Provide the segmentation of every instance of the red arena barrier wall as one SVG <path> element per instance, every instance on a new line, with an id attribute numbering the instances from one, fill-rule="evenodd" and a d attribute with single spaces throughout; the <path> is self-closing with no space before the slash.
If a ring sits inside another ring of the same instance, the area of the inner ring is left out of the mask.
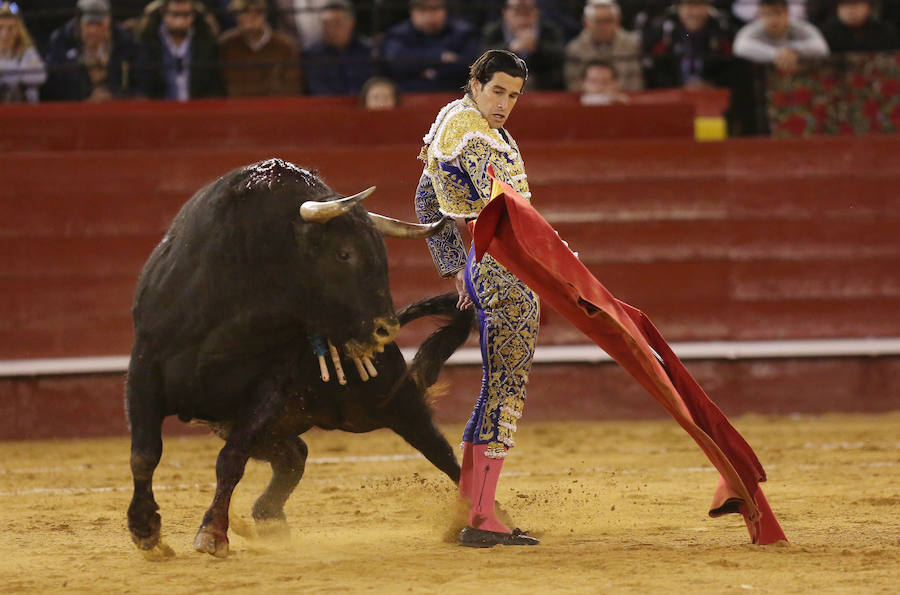
<path id="1" fill-rule="evenodd" d="M 612 293 L 644 310 L 672 342 L 900 337 L 900 169 L 900 138 L 890 136 L 819 139 L 749 139 L 700 144 L 692 140 L 696 103 L 679 96 L 667 102 L 583 108 L 566 95 L 545 94 L 524 99 L 509 126 L 526 159 L 535 204 Z M 407 220 L 414 217 L 411 196 L 422 167 L 415 155 L 434 114 L 447 97 L 412 97 L 400 110 L 376 113 L 314 99 L 215 101 L 174 104 L 139 102 L 105 105 L 18 106 L 0 109 L 2 190 L 0 232 L 0 360 L 128 354 L 131 342 L 130 302 L 139 269 L 183 202 L 198 189 L 233 167 L 276 156 L 316 170 L 340 193 L 379 186 L 367 203 L 368 209 Z M 873 357 L 690 362 L 689 367 L 725 412 L 874 411 L 900 408 L 900 367 L 896 354 Z M 122 375 L 0 377 L 0 438 L 122 433 Z M 538 417 L 637 417 L 661 413 L 611 364 L 540 364 L 531 377 L 529 414 Z M 424 245 L 387 240 L 395 305 L 452 288 L 437 277 Z M 437 405 L 439 419 L 460 421 L 470 409 L 479 371 L 475 366 L 457 366 L 444 372 L 451 390 Z M 581 335 L 552 311 L 544 309 L 540 345 L 584 344 Z M 425 324 L 403 333 L 401 343 L 411 347 L 429 331 Z"/>

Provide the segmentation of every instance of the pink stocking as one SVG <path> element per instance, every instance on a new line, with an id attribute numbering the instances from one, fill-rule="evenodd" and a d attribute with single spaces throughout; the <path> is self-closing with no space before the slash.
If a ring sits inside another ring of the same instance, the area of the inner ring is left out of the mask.
<path id="1" fill-rule="evenodd" d="M 504 459 L 500 458 L 490 458 L 486 456 L 487 444 L 477 444 L 472 447 L 472 465 L 471 487 L 472 505 L 469 516 L 469 526 L 478 529 L 496 532 L 509 533 L 510 529 L 497 519 L 494 507 L 496 489 Z"/>

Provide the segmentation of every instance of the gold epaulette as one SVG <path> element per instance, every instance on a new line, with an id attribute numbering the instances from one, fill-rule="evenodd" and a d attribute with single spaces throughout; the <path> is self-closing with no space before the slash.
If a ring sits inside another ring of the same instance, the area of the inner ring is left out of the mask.
<path id="1" fill-rule="evenodd" d="M 510 153 L 516 151 L 502 137 L 496 129 L 492 129 L 477 108 L 469 106 L 466 102 L 462 102 L 446 116 L 444 121 L 440 123 L 434 139 L 431 145 L 431 153 L 438 161 L 449 162 L 457 158 L 469 142 L 476 138 L 485 142 L 493 149 L 503 153 Z"/>

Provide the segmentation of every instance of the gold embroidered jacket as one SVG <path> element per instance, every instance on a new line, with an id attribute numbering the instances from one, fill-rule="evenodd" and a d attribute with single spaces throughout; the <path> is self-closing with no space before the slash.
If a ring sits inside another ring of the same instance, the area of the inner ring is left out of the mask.
<path id="1" fill-rule="evenodd" d="M 419 156 L 425 164 L 415 195 L 416 210 L 419 220 L 424 223 L 436 221 L 445 215 L 461 218 L 474 218 L 490 199 L 491 181 L 487 173 L 487 165 L 491 163 L 498 178 L 508 183 L 525 198 L 531 200 L 522 158 L 514 139 L 505 131 L 491 128 L 472 99 L 467 96 L 447 104 L 439 113 L 427 135 L 423 138 L 424 144 Z M 466 265 L 466 250 L 456 226 L 447 226 L 441 233 L 428 239 L 428 246 L 440 274 L 445 277 L 451 276 Z"/>

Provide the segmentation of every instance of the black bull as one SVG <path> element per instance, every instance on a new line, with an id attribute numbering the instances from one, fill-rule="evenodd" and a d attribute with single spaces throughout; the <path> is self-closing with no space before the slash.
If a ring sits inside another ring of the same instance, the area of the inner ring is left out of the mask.
<path id="1" fill-rule="evenodd" d="M 434 425 L 424 390 L 434 382 L 442 364 L 468 336 L 473 313 L 456 311 L 454 294 L 416 302 L 395 316 L 389 292 L 386 251 L 381 232 L 385 219 L 374 215 L 375 223 L 358 203 L 365 195 L 342 200 L 314 174 L 279 160 L 270 160 L 233 171 L 204 188 L 185 204 L 146 264 L 138 282 L 133 308 L 135 338 L 127 379 L 126 408 L 132 436 L 131 463 L 135 491 L 128 512 L 128 526 L 138 548 L 149 550 L 159 546 L 161 521 L 152 490 L 152 477 L 162 455 L 161 423 L 166 416 L 209 421 L 226 440 L 216 462 L 217 486 L 212 504 L 204 516 L 194 544 L 196 550 L 222 556 L 228 552 L 228 514 L 231 496 L 250 457 L 270 462 L 272 480 L 251 509 L 256 521 L 285 520 L 283 506 L 302 477 L 308 450 L 299 435 L 315 426 L 361 433 L 385 427 L 395 431 L 456 483 L 461 472 L 452 448 Z M 393 339 L 401 323 L 429 314 L 443 314 L 450 320 L 424 342 L 409 368 Z M 337 346 L 334 378 L 326 382 L 311 340 Z M 346 384 L 338 383 L 345 368 Z M 319 208 L 333 209 L 321 216 Z"/>

